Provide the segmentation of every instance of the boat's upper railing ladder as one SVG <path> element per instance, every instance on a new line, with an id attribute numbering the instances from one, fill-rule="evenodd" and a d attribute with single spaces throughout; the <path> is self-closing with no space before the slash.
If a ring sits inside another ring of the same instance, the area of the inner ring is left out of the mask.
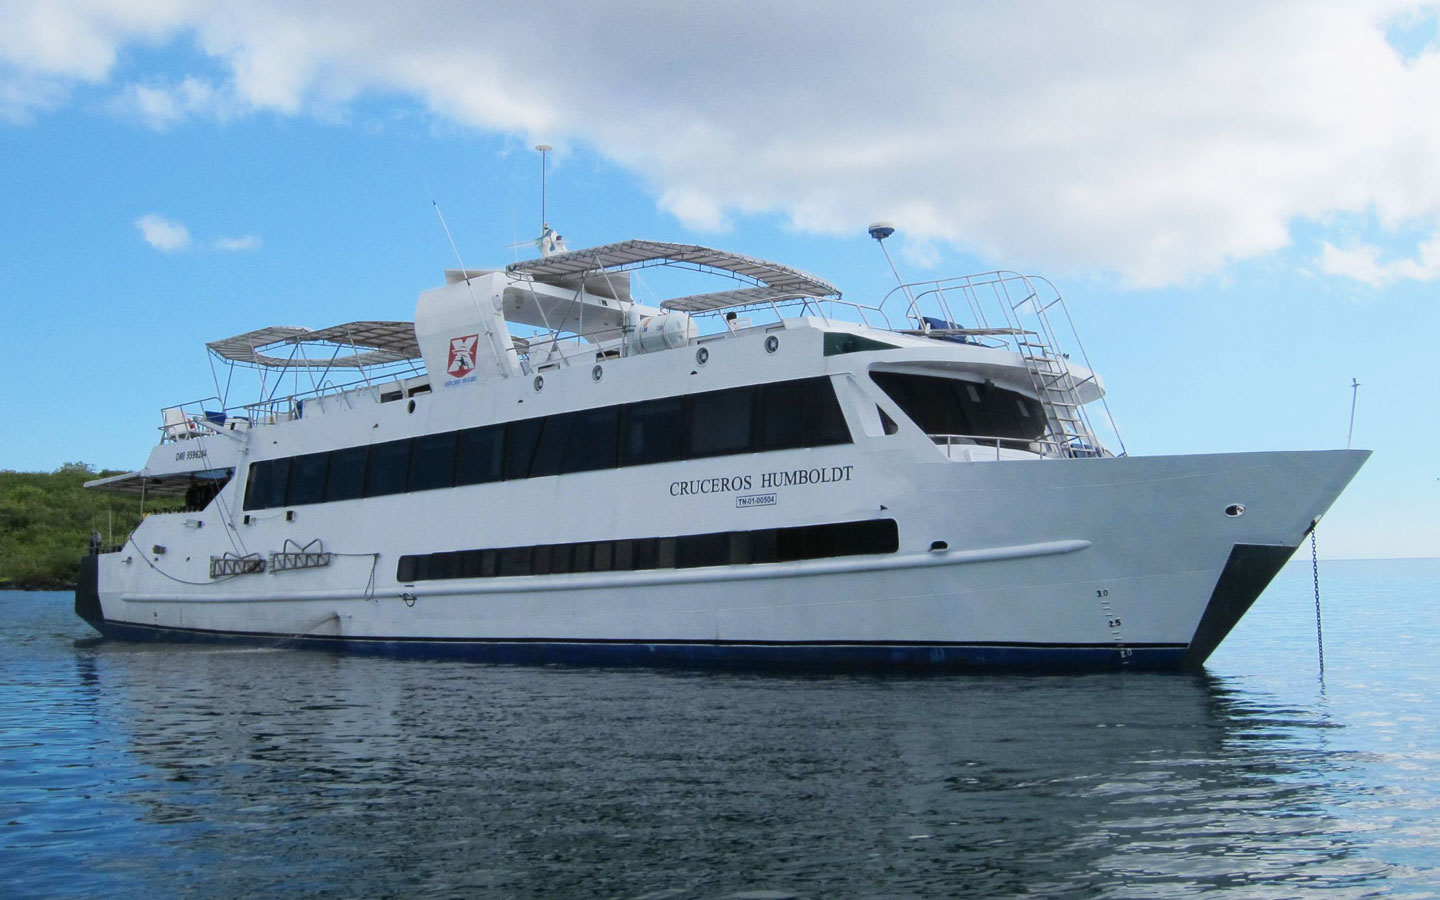
<path id="1" fill-rule="evenodd" d="M 1077 381 L 1068 364 L 1068 356 L 1060 351 L 1049 316 L 1050 308 L 1062 302 L 1058 294 L 1049 302 L 1032 292 L 1017 300 L 1007 297 L 1007 305 L 1018 322 L 1025 311 L 1032 311 L 1040 327 L 1036 330 L 1017 336 L 1016 343 L 1046 414 L 1052 439 L 1062 446 L 1071 448 L 1072 455 L 1090 455 L 1098 452 L 1099 445 L 1081 401 L 1079 389 L 1083 382 L 1094 380 L 1093 373 Z"/>
<path id="2" fill-rule="evenodd" d="M 1046 415 L 1050 441 L 1073 456 L 1101 455 L 1105 452 L 1082 401 L 1082 389 L 1096 378 L 1062 296 L 1047 279 L 1000 271 L 904 285 L 891 291 L 887 298 L 904 293 L 908 304 L 907 314 L 924 334 L 950 334 L 983 333 L 987 340 L 997 340 L 1021 356 Z M 1061 323 L 1081 354 L 1088 374 L 1077 378 L 1059 338 Z M 1101 395 L 1108 424 L 1123 454 L 1125 448 Z M 957 310 L 980 327 L 966 330 Z M 939 317 L 926 315 L 927 305 L 939 311 Z"/>

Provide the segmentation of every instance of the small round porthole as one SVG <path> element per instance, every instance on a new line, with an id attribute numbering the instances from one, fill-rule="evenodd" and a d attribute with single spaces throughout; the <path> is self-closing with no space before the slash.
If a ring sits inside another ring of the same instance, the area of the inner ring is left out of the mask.
<path id="1" fill-rule="evenodd" d="M 533 387 L 536 392 L 543 390 L 544 384 L 544 380 L 543 376 L 538 375 L 533 378 Z"/>
<path id="2" fill-rule="evenodd" d="M 416 408 L 416 401 L 412 399 L 407 402 L 407 412 L 413 414 Z"/>
<path id="3" fill-rule="evenodd" d="M 708 362 L 709 356 L 709 349 L 703 347 L 697 350 L 695 357 L 697 364 L 704 366 Z"/>
<path id="4" fill-rule="evenodd" d="M 1246 508 L 1243 504 L 1235 503 L 1225 507 L 1225 515 L 1233 518 L 1242 516 L 1246 512 Z"/>
<path id="5" fill-rule="evenodd" d="M 779 342 L 778 336 L 771 335 L 766 338 L 764 344 L 766 352 L 773 354 L 778 350 Z"/>
<path id="6" fill-rule="evenodd" d="M 599 382 L 603 377 L 603 367 L 597 363 L 592 369 L 592 381 Z"/>

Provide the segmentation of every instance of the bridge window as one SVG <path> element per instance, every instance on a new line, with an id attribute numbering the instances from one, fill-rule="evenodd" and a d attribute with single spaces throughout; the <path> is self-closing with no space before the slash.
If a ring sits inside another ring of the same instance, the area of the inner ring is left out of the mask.
<path id="1" fill-rule="evenodd" d="M 1038 401 L 1014 391 L 997 387 L 992 384 L 977 384 L 956 379 L 906 373 L 875 371 L 870 376 L 922 430 L 931 435 L 945 434 L 1007 439 L 1026 443 L 1041 438 L 1046 430 L 1045 415 Z"/>

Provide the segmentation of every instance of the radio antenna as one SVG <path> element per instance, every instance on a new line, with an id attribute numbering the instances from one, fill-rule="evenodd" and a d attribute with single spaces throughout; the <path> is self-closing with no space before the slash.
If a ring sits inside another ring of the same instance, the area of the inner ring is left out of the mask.
<path id="1" fill-rule="evenodd" d="M 553 148 L 546 144 L 539 144 L 534 147 L 541 154 L 542 160 L 541 170 L 542 198 L 541 210 L 542 214 L 542 228 L 539 238 L 534 242 L 538 249 L 542 258 L 564 252 L 568 249 L 562 236 L 553 232 L 548 223 L 548 217 L 546 207 L 546 189 L 547 159 L 548 154 Z"/>
<path id="2" fill-rule="evenodd" d="M 542 161 L 541 172 L 542 194 L 542 235 L 548 228 L 548 219 L 546 213 L 546 169 L 547 155 L 553 148 L 547 144 L 540 144 L 535 146 L 535 150 L 541 153 Z"/>

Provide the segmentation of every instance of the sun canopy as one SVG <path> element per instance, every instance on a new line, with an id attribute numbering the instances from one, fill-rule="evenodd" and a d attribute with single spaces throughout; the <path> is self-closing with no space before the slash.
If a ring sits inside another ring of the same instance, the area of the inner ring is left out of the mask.
<path id="1" fill-rule="evenodd" d="M 513 275 L 527 275 L 543 282 L 562 283 L 599 272 L 620 272 L 655 266 L 672 266 L 735 278 L 752 284 L 752 288 L 693 295 L 665 301 L 661 305 L 669 310 L 706 311 L 761 302 L 806 298 L 838 297 L 840 293 L 834 286 L 809 274 L 780 264 L 701 246 L 640 240 L 633 240 L 513 263 L 506 270 Z"/>
<path id="2" fill-rule="evenodd" d="M 687 312 L 703 312 L 737 307 L 760 303 L 773 303 L 810 298 L 815 295 L 810 292 L 763 286 L 685 296 L 664 301 L 660 304 L 664 309 Z"/>
<path id="3" fill-rule="evenodd" d="M 241 364 L 277 368 L 325 368 L 342 367 L 355 368 L 399 362 L 421 358 L 413 323 L 390 321 L 358 321 L 314 331 L 299 326 L 271 326 L 206 344 L 218 356 Z M 326 356 L 305 355 L 301 348 L 307 353 L 328 352 Z"/>
<path id="4" fill-rule="evenodd" d="M 173 474 L 160 477 L 149 475 L 143 470 L 88 481 L 84 483 L 84 488 L 97 489 L 131 495 L 160 498 L 180 498 L 186 496 L 187 491 L 198 481 L 219 481 L 229 477 L 231 471 L 226 468 L 202 472 Z"/>

